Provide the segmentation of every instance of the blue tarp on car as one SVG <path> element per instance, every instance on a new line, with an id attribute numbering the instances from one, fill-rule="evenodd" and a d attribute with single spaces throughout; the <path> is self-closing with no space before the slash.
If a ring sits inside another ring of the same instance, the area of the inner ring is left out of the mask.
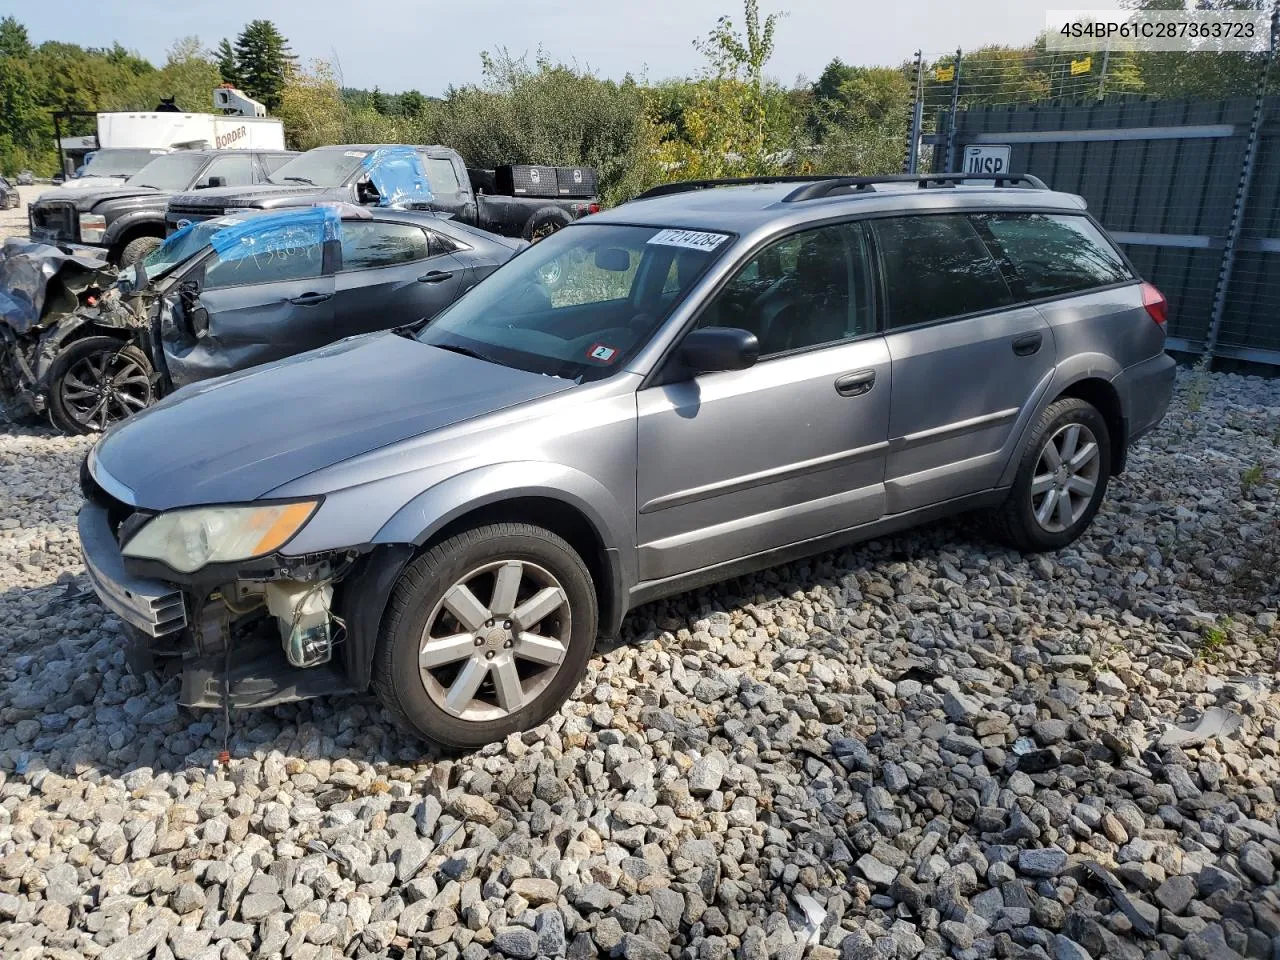
<path id="1" fill-rule="evenodd" d="M 341 218 L 338 210 L 331 206 L 316 206 L 308 208 L 278 211 L 255 216 L 214 233 L 210 239 L 210 244 L 223 262 L 249 258 L 254 256 L 320 245 L 327 241 L 341 238 Z"/>
<path id="2" fill-rule="evenodd" d="M 377 149 L 363 159 L 362 164 L 372 185 L 377 189 L 379 196 L 378 206 L 409 206 L 428 203 L 433 197 L 425 170 L 417 150 L 411 146 L 390 146 Z"/>

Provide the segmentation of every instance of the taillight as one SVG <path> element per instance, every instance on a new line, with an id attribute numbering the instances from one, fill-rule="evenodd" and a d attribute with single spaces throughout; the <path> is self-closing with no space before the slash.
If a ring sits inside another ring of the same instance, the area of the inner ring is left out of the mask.
<path id="1" fill-rule="evenodd" d="M 1153 321 L 1162 327 L 1166 326 L 1168 310 L 1168 302 L 1164 295 L 1152 284 L 1148 282 L 1144 282 L 1141 287 L 1143 306 Z"/>
<path id="2" fill-rule="evenodd" d="M 600 212 L 601 208 L 598 203 L 590 203 L 587 207 L 587 214 L 596 214 Z"/>

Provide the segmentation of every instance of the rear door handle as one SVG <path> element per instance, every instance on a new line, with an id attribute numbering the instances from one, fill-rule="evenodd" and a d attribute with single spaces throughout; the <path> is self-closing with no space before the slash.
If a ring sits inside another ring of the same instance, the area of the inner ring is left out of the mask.
<path id="1" fill-rule="evenodd" d="M 428 283 L 438 283 L 446 281 L 452 277 L 453 273 L 449 271 L 432 270 L 418 278 L 419 282 Z"/>
<path id="2" fill-rule="evenodd" d="M 876 377 L 875 370 L 862 370 L 845 375 L 836 380 L 834 385 L 837 393 L 845 397 L 853 397 L 863 395 L 869 392 L 874 385 Z"/>
<path id="3" fill-rule="evenodd" d="M 297 305 L 302 305 L 306 306 L 319 304 L 330 299 L 332 295 L 321 293 L 309 292 L 290 299 L 290 303 Z"/>
<path id="4" fill-rule="evenodd" d="M 1021 356 L 1026 356 L 1035 354 L 1041 347 L 1043 339 L 1043 335 L 1038 332 L 1017 337 L 1012 342 L 1012 349 L 1015 354 Z"/>

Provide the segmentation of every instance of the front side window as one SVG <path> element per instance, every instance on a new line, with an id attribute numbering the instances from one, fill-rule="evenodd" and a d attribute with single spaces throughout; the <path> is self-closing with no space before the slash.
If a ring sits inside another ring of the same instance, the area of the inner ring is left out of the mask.
<path id="1" fill-rule="evenodd" d="M 228 156 L 216 158 L 204 172 L 201 176 L 201 185 L 209 186 L 213 177 L 222 178 L 225 186 L 245 186 L 253 183 L 253 164 L 251 155 Z"/>
<path id="2" fill-rule="evenodd" d="M 1030 213 L 992 213 L 974 217 L 980 228 L 988 230 L 994 242 L 1012 264 L 1024 286 L 1027 297 L 1032 299 L 1070 294 L 1133 279 L 1133 275 L 1122 258 L 1094 225 L 1084 216 Z"/>
<path id="3" fill-rule="evenodd" d="M 894 329 L 997 308 L 1010 305 L 1013 298 L 998 266 L 975 228 L 966 216 L 946 214 L 887 218 L 871 221 L 878 249 L 886 296 L 888 329 Z"/>
<path id="4" fill-rule="evenodd" d="M 372 221 L 345 221 L 343 225 L 341 235 L 342 267 L 344 271 L 376 268 L 424 260 L 429 256 L 427 236 L 421 228 L 407 224 Z"/>
<path id="5" fill-rule="evenodd" d="M 238 249 L 232 252 L 234 259 L 224 259 L 215 251 L 205 265 L 204 289 L 216 289 L 237 286 L 318 278 L 322 275 L 323 244 L 317 241 L 313 234 L 286 224 L 263 231 L 255 237 L 255 244 L 262 252 L 245 255 Z"/>
<path id="6" fill-rule="evenodd" d="M 601 379 L 621 368 L 658 330 L 670 312 L 711 265 L 733 244 L 731 234 L 644 226 L 581 223 L 555 233 L 517 255 L 449 307 L 418 335 L 422 342 L 526 370 L 582 381 Z"/>
<path id="7" fill-rule="evenodd" d="M 459 192 L 460 186 L 452 161 L 445 158 L 426 158 L 425 165 L 428 181 L 434 195 L 452 195 Z"/>
<path id="8" fill-rule="evenodd" d="M 738 327 L 756 334 L 762 357 L 837 342 L 872 332 L 874 327 L 865 235 L 857 224 L 839 224 L 793 234 L 766 247 L 741 268 L 699 318 L 698 326 Z"/>

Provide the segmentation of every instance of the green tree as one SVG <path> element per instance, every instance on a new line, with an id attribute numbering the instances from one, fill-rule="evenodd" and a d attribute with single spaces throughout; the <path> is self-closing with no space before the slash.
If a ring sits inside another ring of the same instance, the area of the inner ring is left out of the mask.
<path id="1" fill-rule="evenodd" d="M 220 77 L 221 82 L 230 84 L 236 87 L 240 86 L 240 73 L 235 51 L 227 39 L 223 38 L 213 52 Z"/>
<path id="2" fill-rule="evenodd" d="M 375 86 L 369 97 L 369 105 L 372 110 L 381 115 L 387 115 L 390 111 L 389 103 L 387 95 L 382 92 L 378 86 Z"/>
<path id="3" fill-rule="evenodd" d="M 0 19 L 0 56 L 29 57 L 33 51 L 26 28 L 12 16 L 6 16 Z"/>
<path id="4" fill-rule="evenodd" d="M 422 116 L 426 108 L 427 100 L 425 96 L 414 88 L 400 94 L 398 98 L 398 113 L 404 117 L 413 118 Z"/>
<path id="5" fill-rule="evenodd" d="M 238 36 L 235 46 L 236 68 L 245 91 L 264 104 L 269 112 L 274 112 L 280 104 L 282 92 L 296 63 L 296 58 L 291 52 L 286 40 L 270 20 L 258 19 L 250 22 Z"/>
<path id="6" fill-rule="evenodd" d="M 666 174 L 686 180 L 776 173 L 795 162 L 795 142 L 777 117 L 787 106 L 786 98 L 766 83 L 764 70 L 773 49 L 776 24 L 781 14 L 770 14 L 761 22 L 757 0 L 744 0 L 746 30 L 740 35 L 729 16 L 721 16 L 706 38 L 694 42 L 696 48 L 707 58 L 708 67 L 700 81 L 688 90 L 688 98 L 681 110 L 678 128 L 655 121 L 661 145 L 658 154 L 659 163 Z"/>

